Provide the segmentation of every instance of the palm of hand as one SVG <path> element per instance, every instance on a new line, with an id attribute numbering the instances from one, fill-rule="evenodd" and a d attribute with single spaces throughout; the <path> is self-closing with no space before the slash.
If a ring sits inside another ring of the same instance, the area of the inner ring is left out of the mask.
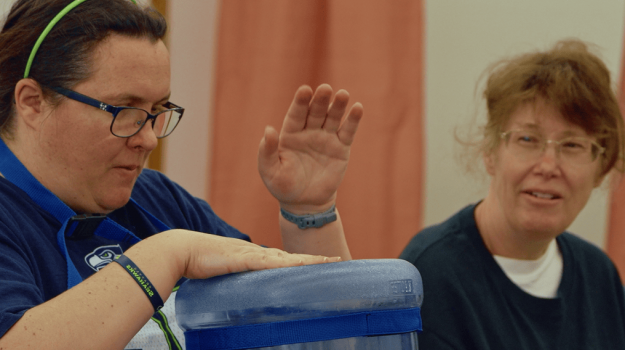
<path id="1" fill-rule="evenodd" d="M 265 183 L 271 193 L 283 203 L 307 203 L 315 205 L 323 205 L 333 199 L 347 167 L 349 152 L 349 146 L 342 144 L 337 137 L 322 130 L 303 131 L 300 135 L 283 135 L 280 139 L 278 150 L 280 162 L 273 166 Z"/>
<path id="2" fill-rule="evenodd" d="M 355 104 L 341 125 L 341 120 L 350 95 L 342 89 L 336 95 L 332 105 L 328 108 L 332 91 L 328 85 L 322 85 L 317 90 L 311 100 L 312 91 L 305 86 L 299 89 L 285 119 L 280 135 L 271 127 L 267 128 L 259 150 L 259 169 L 262 179 L 269 190 L 280 202 L 282 207 L 300 208 L 305 211 L 314 212 L 327 209 L 334 203 L 337 190 L 346 170 L 352 141 L 362 114 L 361 104 Z"/>

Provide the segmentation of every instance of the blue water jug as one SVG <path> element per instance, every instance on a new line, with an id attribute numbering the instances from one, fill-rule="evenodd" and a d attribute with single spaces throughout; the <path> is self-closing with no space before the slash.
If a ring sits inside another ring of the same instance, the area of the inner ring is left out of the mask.
<path id="1" fill-rule="evenodd" d="M 191 350 L 232 350 L 236 349 L 291 350 L 408 350 L 417 349 L 417 331 L 421 330 L 420 308 L 423 298 L 422 280 L 419 273 L 413 265 L 405 261 L 396 259 L 360 260 L 231 274 L 203 280 L 188 280 L 180 286 L 175 301 L 177 322 L 185 333 L 186 349 Z"/>

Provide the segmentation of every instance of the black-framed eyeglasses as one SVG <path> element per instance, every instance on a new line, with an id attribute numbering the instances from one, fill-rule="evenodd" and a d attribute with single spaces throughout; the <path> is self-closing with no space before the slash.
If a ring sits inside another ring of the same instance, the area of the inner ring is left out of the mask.
<path id="1" fill-rule="evenodd" d="M 164 109 L 154 114 L 152 114 L 143 109 L 134 107 L 122 106 L 113 106 L 102 102 L 77 92 L 67 89 L 59 87 L 52 87 L 50 89 L 73 100 L 89 105 L 112 114 L 113 118 L 110 128 L 111 133 L 117 137 L 126 138 L 130 137 L 136 134 L 151 120 L 153 129 L 157 138 L 163 138 L 171 134 L 179 123 L 184 113 L 184 108 L 167 101 L 164 105 L 159 107 Z"/>

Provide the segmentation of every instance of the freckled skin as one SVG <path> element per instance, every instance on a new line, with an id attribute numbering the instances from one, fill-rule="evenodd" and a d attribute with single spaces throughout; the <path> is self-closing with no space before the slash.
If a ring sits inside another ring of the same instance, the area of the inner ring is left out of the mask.
<path id="1" fill-rule="evenodd" d="M 152 129 L 147 127 L 131 138 L 118 138 L 110 133 L 112 115 L 91 106 L 65 98 L 55 110 L 50 107 L 50 115 L 41 121 L 37 135 L 28 154 L 26 166 L 36 178 L 75 211 L 85 213 L 107 213 L 124 205 L 128 202 L 133 187 L 150 153 L 157 146 L 157 139 Z M 151 111 L 170 94 L 170 78 L 169 55 L 162 41 L 153 43 L 146 39 L 130 39 L 113 34 L 96 48 L 94 55 L 94 75 L 71 89 L 111 105 L 129 105 Z M 120 98 L 124 95 L 140 98 L 141 102 Z M 122 166 L 135 166 L 136 170 L 122 170 Z M 60 176 L 49 176 L 49 174 L 60 174 Z"/>

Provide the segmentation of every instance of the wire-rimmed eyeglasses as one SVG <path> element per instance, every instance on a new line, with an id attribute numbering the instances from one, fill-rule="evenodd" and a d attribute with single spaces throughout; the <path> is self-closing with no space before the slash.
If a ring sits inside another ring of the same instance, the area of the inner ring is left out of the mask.
<path id="1" fill-rule="evenodd" d="M 117 137 L 126 138 L 130 137 L 136 134 L 151 120 L 153 129 L 157 138 L 163 138 L 171 134 L 179 123 L 184 113 L 184 108 L 167 101 L 156 114 L 152 114 L 143 109 L 134 107 L 122 106 L 113 106 L 102 102 L 77 92 L 67 89 L 59 87 L 52 87 L 50 89 L 73 100 L 89 105 L 112 114 L 113 118 L 110 128 L 111 133 Z"/>
<path id="2" fill-rule="evenodd" d="M 573 164 L 589 164 L 596 160 L 598 156 L 605 152 L 605 148 L 601 146 L 596 142 L 590 139 L 584 137 L 578 136 L 567 137 L 560 140 L 556 140 L 546 139 L 536 131 L 520 129 L 515 129 L 500 134 L 501 139 L 505 140 L 505 144 L 512 153 L 525 160 L 537 160 L 546 150 L 548 144 L 553 144 L 557 155 L 564 161 Z"/>

